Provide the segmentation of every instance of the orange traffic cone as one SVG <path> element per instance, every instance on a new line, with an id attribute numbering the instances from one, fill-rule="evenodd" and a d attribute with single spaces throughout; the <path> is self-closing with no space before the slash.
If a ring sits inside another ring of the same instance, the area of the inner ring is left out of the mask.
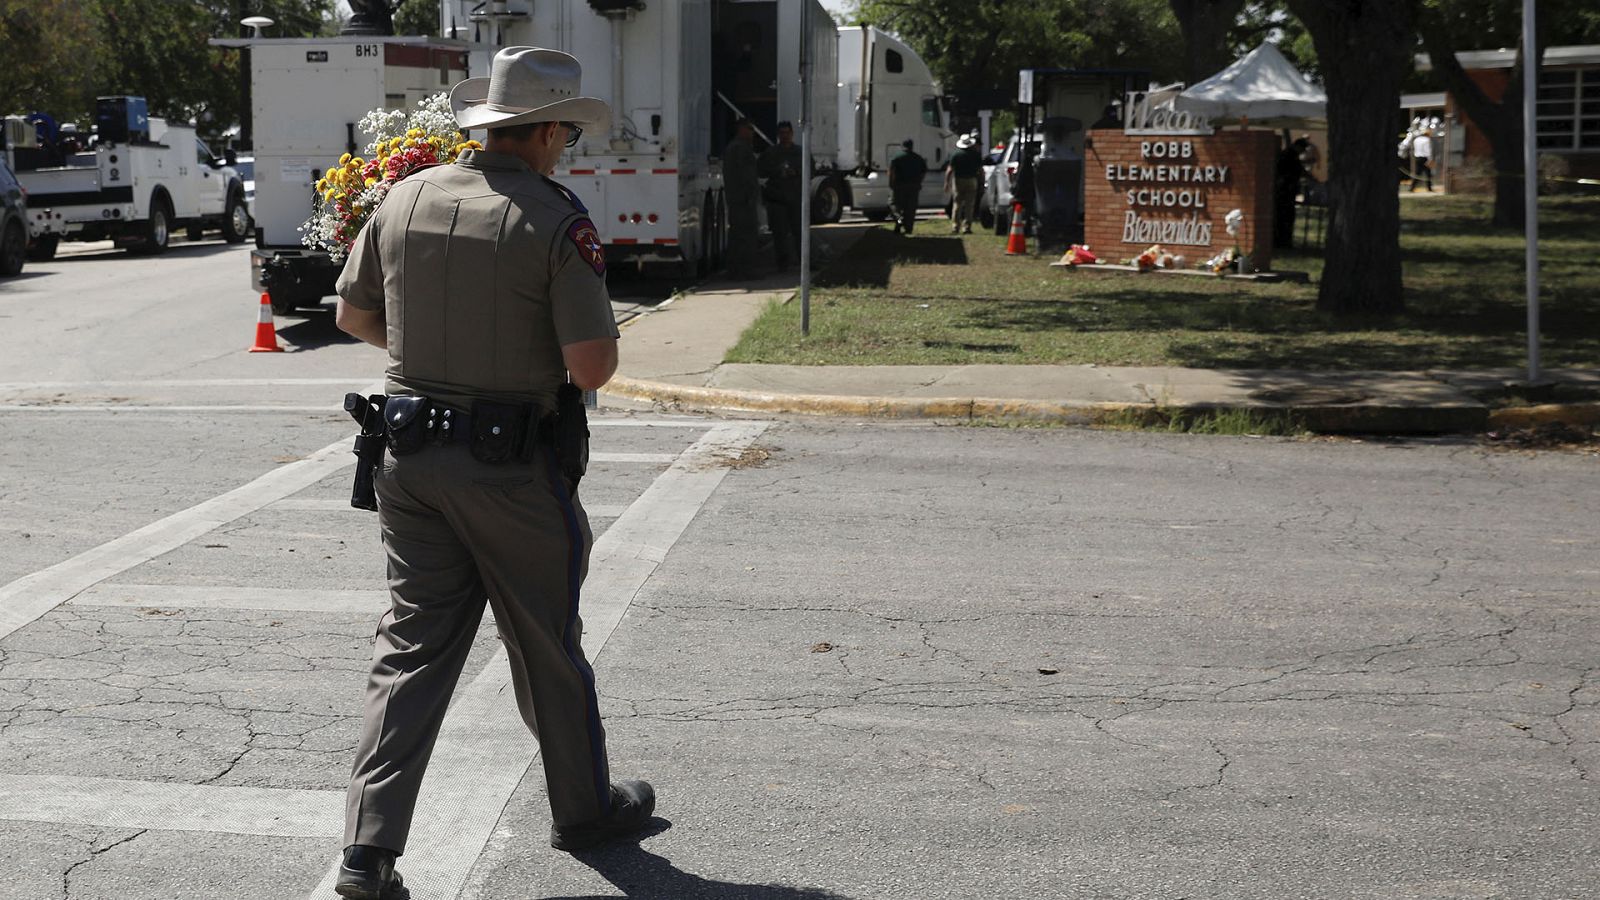
<path id="1" fill-rule="evenodd" d="M 1027 255 L 1028 251 L 1023 222 L 1024 210 L 1022 202 L 1015 202 L 1013 206 L 1009 236 L 1006 251 L 1006 255 Z"/>
<path id="2" fill-rule="evenodd" d="M 282 347 L 278 345 L 275 331 L 273 314 L 269 293 L 262 292 L 260 300 L 259 315 L 254 346 L 250 347 L 249 352 L 284 352 Z"/>

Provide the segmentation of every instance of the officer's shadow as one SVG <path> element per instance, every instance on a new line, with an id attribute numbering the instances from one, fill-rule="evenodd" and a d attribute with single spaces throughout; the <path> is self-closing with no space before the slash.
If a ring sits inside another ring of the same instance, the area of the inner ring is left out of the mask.
<path id="1" fill-rule="evenodd" d="M 651 853 L 635 843 L 627 842 L 575 854 L 576 859 L 592 868 L 631 900 L 851 900 L 843 895 L 819 889 L 801 888 L 772 884 L 744 884 L 711 880 L 682 871 L 665 858 Z M 642 837 L 648 837 L 671 828 L 669 821 L 657 817 Z M 615 900 L 614 896 L 589 895 L 554 898 L 549 900 Z"/>

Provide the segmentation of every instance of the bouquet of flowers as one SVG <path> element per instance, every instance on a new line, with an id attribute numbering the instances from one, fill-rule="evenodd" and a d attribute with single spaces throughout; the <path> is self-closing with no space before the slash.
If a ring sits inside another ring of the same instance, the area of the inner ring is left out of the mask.
<path id="1" fill-rule="evenodd" d="M 478 141 L 469 141 L 457 128 L 446 94 L 439 93 L 422 100 L 411 111 L 375 109 L 362 118 L 358 127 L 373 136 L 365 158 L 344 153 L 336 166 L 329 167 L 316 184 L 317 204 L 312 216 L 300 226 L 304 246 L 327 251 L 335 263 L 345 258 L 364 224 L 373 216 L 391 187 L 419 168 L 431 165 L 453 163 L 464 149 L 482 149 Z"/>
<path id="2" fill-rule="evenodd" d="M 1240 255 L 1237 247 L 1230 247 L 1208 260 L 1203 265 L 1207 270 L 1220 275 L 1237 268 Z"/>
<path id="3" fill-rule="evenodd" d="M 1072 244 L 1060 260 L 1064 265 L 1073 266 L 1084 264 L 1094 264 L 1099 262 L 1098 257 L 1091 252 L 1088 245 Z"/>

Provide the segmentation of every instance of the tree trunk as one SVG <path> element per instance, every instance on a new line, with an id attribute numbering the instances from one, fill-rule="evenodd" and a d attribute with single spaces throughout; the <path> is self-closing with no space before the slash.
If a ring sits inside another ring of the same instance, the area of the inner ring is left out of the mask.
<path id="1" fill-rule="evenodd" d="M 1245 0 L 1169 0 L 1169 4 L 1179 25 L 1184 41 L 1184 70 L 1187 83 L 1191 85 L 1216 73 L 1232 61 L 1226 38 L 1229 28 L 1245 5 Z"/>
<path id="2" fill-rule="evenodd" d="M 1444 21 L 1425 7 L 1421 13 L 1420 30 L 1432 67 L 1461 110 L 1483 132 L 1491 146 L 1495 185 L 1492 224 L 1499 227 L 1522 228 L 1525 220 L 1522 86 L 1527 67 L 1525 53 L 1519 53 L 1503 93 L 1498 101 L 1490 99 L 1468 75 L 1458 60 Z"/>
<path id="3" fill-rule="evenodd" d="M 1523 128 L 1519 117 L 1512 117 L 1503 113 L 1500 119 L 1515 118 L 1513 123 L 1500 125 L 1492 130 L 1485 127 L 1484 131 L 1490 140 L 1494 170 L 1494 202 L 1491 224 L 1497 227 L 1523 229 L 1526 220 L 1524 200 L 1525 195 L 1524 186 Z M 1522 104 L 1517 103 L 1519 113 Z"/>
<path id="4" fill-rule="evenodd" d="M 1408 67 L 1414 32 L 1410 0 L 1289 0 L 1289 7 L 1307 27 L 1322 66 L 1328 99 L 1328 198 L 1330 215 L 1317 308 L 1337 314 L 1389 314 L 1404 311 L 1399 240 L 1399 210 L 1395 128 L 1402 80 Z"/>

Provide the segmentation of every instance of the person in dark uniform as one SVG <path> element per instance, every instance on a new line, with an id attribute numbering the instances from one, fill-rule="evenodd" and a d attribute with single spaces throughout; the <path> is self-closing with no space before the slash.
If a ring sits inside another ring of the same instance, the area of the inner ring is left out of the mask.
<path id="1" fill-rule="evenodd" d="M 891 160 L 889 166 L 889 181 L 896 218 L 895 233 L 913 234 L 922 181 L 928 169 L 925 159 L 914 151 L 914 142 L 908 138 L 902 142 L 902 151 Z"/>
<path id="2" fill-rule="evenodd" d="M 1301 188 L 1305 170 L 1301 158 L 1306 141 L 1298 139 L 1283 148 L 1277 156 L 1274 180 L 1274 211 L 1273 246 L 1282 250 L 1292 247 L 1297 198 Z"/>
<path id="3" fill-rule="evenodd" d="M 548 177 L 563 151 L 587 127 L 604 127 L 610 113 L 603 101 L 579 96 L 581 68 L 574 57 L 555 51 L 513 46 L 496 54 L 490 78 L 467 79 L 450 92 L 461 129 L 488 128 L 485 150 L 464 150 L 456 164 L 421 170 L 396 185 L 358 237 L 338 282 L 338 327 L 389 352 L 385 412 L 389 446 L 375 480 L 392 604 L 378 624 L 360 739 L 347 798 L 346 847 L 335 888 L 346 898 L 385 900 L 409 896 L 394 865 L 407 843 L 421 779 L 487 602 L 492 606 L 521 716 L 538 738 L 552 813 L 551 845 L 572 852 L 641 828 L 654 810 L 654 791 L 645 781 L 611 782 L 593 675 L 580 643 L 579 592 L 593 538 L 571 474 L 549 438 L 550 414 L 565 381 L 585 390 L 602 386 L 616 370 L 618 334 L 606 289 L 603 247 L 579 199 Z"/>
<path id="4" fill-rule="evenodd" d="M 774 243 L 775 261 L 780 271 L 799 263 L 801 192 L 806 170 L 800 147 L 795 143 L 793 125 L 785 120 L 776 127 L 777 143 L 767 148 L 759 157 L 758 172 L 765 181 L 763 193 Z"/>
<path id="5" fill-rule="evenodd" d="M 759 223 L 758 209 L 761 199 L 757 156 L 754 147 L 754 127 L 748 119 L 742 118 L 737 121 L 735 136 L 724 150 L 722 161 L 729 222 L 729 273 L 736 278 L 750 277 L 754 272 Z"/>

